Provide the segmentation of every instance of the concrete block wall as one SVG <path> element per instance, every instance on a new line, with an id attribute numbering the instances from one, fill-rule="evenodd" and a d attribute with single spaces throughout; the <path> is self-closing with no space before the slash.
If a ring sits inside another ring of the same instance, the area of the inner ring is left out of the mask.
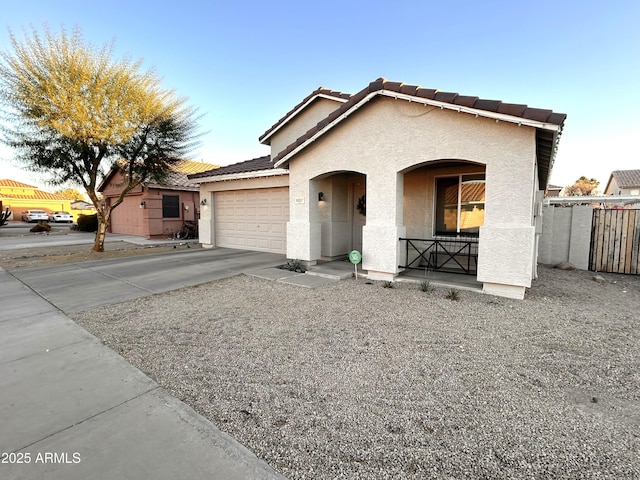
<path id="1" fill-rule="evenodd" d="M 568 207 L 561 207 L 547 206 L 543 207 L 542 230 L 539 241 L 538 261 L 543 264 L 556 265 L 563 262 L 568 262 L 579 269 L 588 270 L 593 210 L 592 206 L 575 205 Z"/>

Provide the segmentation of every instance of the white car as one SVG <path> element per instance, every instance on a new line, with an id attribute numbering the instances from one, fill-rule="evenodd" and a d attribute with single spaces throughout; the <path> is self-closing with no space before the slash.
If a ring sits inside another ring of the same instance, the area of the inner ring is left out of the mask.
<path id="1" fill-rule="evenodd" d="M 29 223 L 34 222 L 45 221 L 45 222 L 49 220 L 48 214 L 42 210 L 29 210 L 22 213 L 22 220 Z"/>
<path id="2" fill-rule="evenodd" d="M 63 222 L 68 223 L 73 223 L 73 219 L 72 215 L 67 212 L 63 211 L 56 211 L 58 212 L 54 212 L 48 216 L 48 220 L 55 223 Z"/>

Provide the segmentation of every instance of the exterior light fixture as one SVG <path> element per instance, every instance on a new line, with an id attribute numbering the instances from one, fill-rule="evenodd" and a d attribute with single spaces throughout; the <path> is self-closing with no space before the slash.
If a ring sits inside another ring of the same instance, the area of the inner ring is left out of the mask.
<path id="1" fill-rule="evenodd" d="M 206 197 L 204 200 L 203 198 L 200 202 L 200 205 L 204 206 L 205 204 L 206 206 L 207 202 Z"/>
<path id="2" fill-rule="evenodd" d="M 323 192 L 319 192 L 318 197 L 318 201 L 325 201 L 324 194 Z"/>
<path id="3" fill-rule="evenodd" d="M 184 208 L 187 212 L 189 209 L 189 205 L 184 205 Z"/>
<path id="4" fill-rule="evenodd" d="M 146 203 L 145 201 L 141 201 L 139 205 L 141 209 L 144 209 L 146 207 Z"/>

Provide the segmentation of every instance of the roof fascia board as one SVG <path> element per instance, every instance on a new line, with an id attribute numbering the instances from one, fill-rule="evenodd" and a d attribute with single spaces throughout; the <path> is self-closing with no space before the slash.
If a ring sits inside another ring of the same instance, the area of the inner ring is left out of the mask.
<path id="1" fill-rule="evenodd" d="M 309 106 L 313 102 L 318 98 L 322 98 L 343 103 L 349 101 L 346 99 L 324 94 L 317 94 L 312 97 L 306 102 L 297 109 L 282 122 L 278 126 L 262 139 L 261 144 L 266 144 L 267 140 L 291 121 L 295 117 Z"/>
<path id="2" fill-rule="evenodd" d="M 224 181 L 266 177 L 284 175 L 288 175 L 289 171 L 285 169 L 275 168 L 274 169 L 249 172 L 245 172 L 198 178 L 190 179 L 189 181 L 194 184 L 209 183 Z"/>
<path id="3" fill-rule="evenodd" d="M 609 203 L 613 204 L 618 203 L 640 203 L 640 196 L 620 195 L 610 195 L 608 196 L 583 196 L 547 197 L 543 199 L 544 204 L 567 204 L 590 203 Z"/>
<path id="4" fill-rule="evenodd" d="M 175 190 L 194 191 L 198 191 L 198 187 L 195 185 L 179 186 L 181 185 L 164 185 L 152 183 L 153 184 L 147 184 L 143 186 L 150 189 L 167 190 Z"/>
<path id="5" fill-rule="evenodd" d="M 277 168 L 307 146 L 307 145 L 326 133 L 347 117 L 367 103 L 376 96 L 383 95 L 392 98 L 406 100 L 413 103 L 419 103 L 444 109 L 480 116 L 506 122 L 538 128 L 558 132 L 562 129 L 558 125 L 507 115 L 495 112 L 491 112 L 437 101 L 386 90 L 378 90 L 370 93 L 350 109 L 302 144 L 293 150 L 274 165 L 274 168 Z"/>
<path id="6" fill-rule="evenodd" d="M 508 122 L 556 132 L 560 130 L 560 126 L 553 124 L 500 113 L 477 109 L 469 107 L 431 100 L 391 91 L 383 90 L 379 94 L 395 98 L 401 98 L 413 102 L 424 103 L 424 104 L 463 113 L 468 113 L 476 116 L 480 116 L 493 119 L 500 121 L 504 121 Z"/>

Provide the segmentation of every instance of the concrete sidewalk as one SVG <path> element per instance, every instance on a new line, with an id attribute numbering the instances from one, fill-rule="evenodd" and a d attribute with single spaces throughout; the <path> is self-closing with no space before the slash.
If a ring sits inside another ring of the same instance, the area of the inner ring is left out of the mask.
<path id="1" fill-rule="evenodd" d="M 218 248 L 182 250 L 166 253 L 15 270 L 12 275 L 0 267 L 0 399 L 0 452 L 6 452 L 11 463 L 0 463 L 0 479 L 177 479 L 284 479 L 240 444 L 182 402 L 172 397 L 153 381 L 68 318 L 68 314 L 244 273 L 311 288 L 335 282 L 337 278 L 292 273 L 275 268 L 286 261 L 283 255 Z M 88 242 L 83 234 L 30 239 L 29 247 L 63 243 Z M 110 241 L 150 244 L 164 243 L 130 236 L 109 235 Z M 23 239 L 3 239 L 0 250 L 26 246 Z"/>
<path id="2" fill-rule="evenodd" d="M 0 383 L 0 452 L 6 452 L 9 463 L 0 463 L 0 479 L 180 479 L 284 479 L 244 447 L 186 405 L 168 394 L 152 380 L 70 320 L 60 311 L 28 287 L 0 268 Z"/>

